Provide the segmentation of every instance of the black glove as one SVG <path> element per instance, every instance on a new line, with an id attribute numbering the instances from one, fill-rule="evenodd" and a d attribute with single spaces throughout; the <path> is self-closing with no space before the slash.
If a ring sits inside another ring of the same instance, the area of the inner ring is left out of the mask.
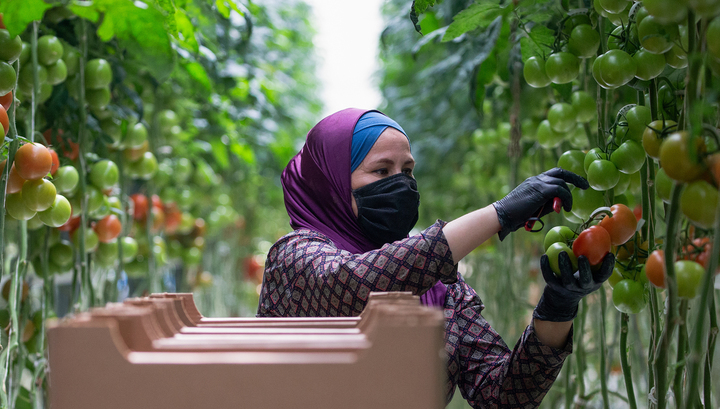
<path id="1" fill-rule="evenodd" d="M 560 252 L 558 262 L 562 277 L 557 277 L 550 267 L 548 256 L 544 254 L 541 259 L 541 270 L 546 283 L 543 294 L 534 311 L 533 317 L 542 320 L 556 322 L 564 322 L 573 320 L 577 313 L 579 303 L 582 298 L 600 288 L 603 282 L 609 278 L 613 271 L 615 263 L 615 257 L 612 253 L 608 253 L 603 260 L 601 267 L 594 274 L 591 270 L 590 264 L 585 256 L 578 257 L 578 272 L 574 272 L 569 256 L 564 252 Z"/>
<path id="2" fill-rule="evenodd" d="M 574 173 L 558 168 L 554 168 L 539 175 L 528 178 L 503 198 L 493 204 L 497 212 L 501 227 L 499 237 L 502 241 L 508 234 L 515 231 L 521 227 L 532 217 L 541 217 L 553 211 L 553 201 L 556 196 L 561 199 L 564 210 L 569 212 L 572 207 L 572 196 L 569 188 L 566 183 L 570 183 L 581 189 L 586 189 L 590 186 L 584 178 Z"/>

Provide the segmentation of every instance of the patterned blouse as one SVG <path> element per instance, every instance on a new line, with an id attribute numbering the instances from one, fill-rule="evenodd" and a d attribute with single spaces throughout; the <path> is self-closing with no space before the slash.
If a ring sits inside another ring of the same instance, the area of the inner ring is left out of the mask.
<path id="1" fill-rule="evenodd" d="M 433 286 L 438 279 L 449 286 L 444 307 L 448 379 L 446 386 L 447 402 L 451 400 L 457 384 L 464 398 L 475 408 L 534 408 L 538 406 L 557 376 L 565 359 L 572 351 L 572 335 L 563 350 L 543 345 L 536 336 L 532 326 L 528 326 L 512 352 L 480 313 L 484 307 L 476 292 L 465 282 L 453 263 L 451 253 L 442 230 L 445 222 L 439 221 L 419 234 L 362 254 L 354 254 L 337 248 L 329 238 L 317 232 L 306 229 L 299 229 L 283 237 L 271 248 L 267 259 L 257 317 L 285 316 L 357 316 L 362 312 L 371 291 L 410 291 L 415 294 L 422 294 Z"/>

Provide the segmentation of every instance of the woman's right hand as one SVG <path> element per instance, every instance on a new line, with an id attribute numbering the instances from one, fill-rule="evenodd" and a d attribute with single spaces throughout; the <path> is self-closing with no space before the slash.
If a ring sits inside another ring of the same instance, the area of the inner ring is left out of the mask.
<path id="1" fill-rule="evenodd" d="M 572 209 L 572 196 L 567 183 L 570 183 L 581 189 L 587 189 L 589 185 L 586 179 L 576 174 L 560 168 L 554 168 L 539 175 L 528 178 L 502 199 L 492 204 L 496 209 L 501 228 L 499 235 L 501 241 L 509 234 L 522 227 L 531 217 L 541 217 L 549 213 L 553 210 L 552 202 L 556 196 L 560 199 L 566 212 Z"/>

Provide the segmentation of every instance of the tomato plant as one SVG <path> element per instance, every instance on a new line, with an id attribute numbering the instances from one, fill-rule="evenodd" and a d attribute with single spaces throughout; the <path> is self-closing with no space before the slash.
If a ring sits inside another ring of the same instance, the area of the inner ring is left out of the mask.
<path id="1" fill-rule="evenodd" d="M 599 226 L 591 226 L 580 233 L 573 243 L 572 250 L 576 257 L 585 256 L 591 265 L 599 265 L 611 249 L 611 241 L 610 234 L 603 228 Z"/>

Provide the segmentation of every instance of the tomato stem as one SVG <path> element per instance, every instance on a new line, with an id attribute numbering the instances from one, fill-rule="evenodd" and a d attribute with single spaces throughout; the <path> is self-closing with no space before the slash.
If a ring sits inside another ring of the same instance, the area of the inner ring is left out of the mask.
<path id="1" fill-rule="evenodd" d="M 605 290 L 602 286 L 598 292 L 600 300 L 600 312 L 599 316 L 600 324 L 600 339 L 599 343 L 600 357 L 600 379 L 602 400 L 604 409 L 609 409 L 609 399 L 607 383 L 608 379 L 607 380 L 608 373 L 606 368 L 607 364 L 606 359 L 607 352 L 606 331 L 606 318 L 607 302 Z"/>
<path id="2" fill-rule="evenodd" d="M 688 342 L 686 320 L 687 318 L 688 302 L 687 298 L 680 301 L 679 312 L 679 319 L 677 345 L 676 360 L 677 364 L 675 368 L 675 372 L 673 384 L 673 390 L 675 397 L 675 407 L 683 407 L 683 377 L 685 366 L 685 358 L 687 350 L 687 340 Z M 688 390 L 688 393 L 693 394 L 691 390 Z M 683 365 L 679 365 L 682 361 Z"/>
<path id="3" fill-rule="evenodd" d="M 625 313 L 620 313 L 620 358 L 624 381 L 627 393 L 628 403 L 630 409 L 637 409 L 637 405 L 635 397 L 634 388 L 632 380 L 632 372 L 628 361 L 627 346 L 627 339 L 629 330 L 628 327 L 629 315 Z"/>
<path id="4" fill-rule="evenodd" d="M 33 78 L 33 86 L 31 99 L 30 128 L 29 135 L 25 135 L 30 141 L 34 141 L 35 131 L 35 119 L 40 89 L 39 73 L 38 68 L 39 67 L 37 46 L 39 21 L 33 21 L 32 25 L 31 46 L 31 58 Z"/>

